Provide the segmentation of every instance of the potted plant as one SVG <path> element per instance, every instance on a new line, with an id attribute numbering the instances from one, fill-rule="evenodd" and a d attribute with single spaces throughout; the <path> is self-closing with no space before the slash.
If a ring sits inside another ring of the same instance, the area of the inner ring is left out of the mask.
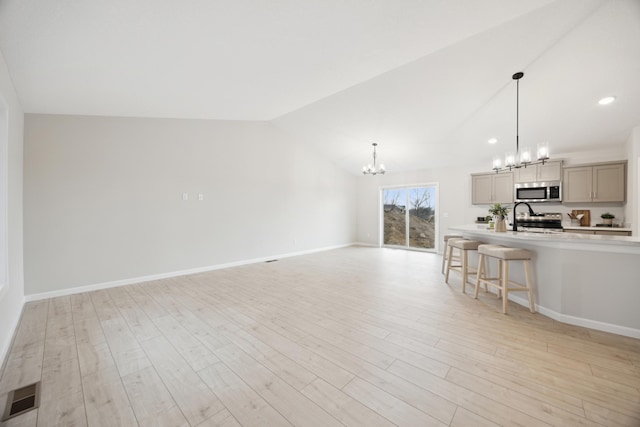
<path id="1" fill-rule="evenodd" d="M 615 217 L 616 216 L 608 212 L 601 214 L 601 218 L 603 219 L 603 224 L 607 225 L 611 225 Z"/>
<path id="2" fill-rule="evenodd" d="M 497 203 L 489 208 L 489 212 L 495 219 L 495 232 L 506 232 L 506 220 L 509 212 L 509 208 L 500 204 L 501 203 Z"/>

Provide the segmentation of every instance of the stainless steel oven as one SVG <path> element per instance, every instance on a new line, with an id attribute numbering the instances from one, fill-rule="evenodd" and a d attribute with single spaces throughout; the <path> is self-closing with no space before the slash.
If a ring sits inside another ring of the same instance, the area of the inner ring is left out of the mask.
<path id="1" fill-rule="evenodd" d="M 562 202 L 562 181 L 549 181 L 547 182 L 539 182 L 517 183 L 515 185 L 515 192 L 514 197 L 516 202 Z"/>

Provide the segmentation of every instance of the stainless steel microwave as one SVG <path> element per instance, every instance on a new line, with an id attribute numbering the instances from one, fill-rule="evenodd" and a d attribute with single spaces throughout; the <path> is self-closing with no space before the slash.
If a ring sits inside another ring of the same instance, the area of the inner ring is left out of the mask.
<path id="1" fill-rule="evenodd" d="M 515 186 L 515 193 L 514 197 L 516 202 L 562 202 L 562 181 L 549 181 L 547 182 L 538 182 L 516 183 Z"/>

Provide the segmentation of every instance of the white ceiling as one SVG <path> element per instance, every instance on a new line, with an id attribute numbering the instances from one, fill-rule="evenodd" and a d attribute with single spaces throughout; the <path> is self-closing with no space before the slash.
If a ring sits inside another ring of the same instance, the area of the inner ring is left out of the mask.
<path id="1" fill-rule="evenodd" d="M 515 86 L 510 76 L 517 71 L 525 71 L 520 87 L 521 100 L 520 133 L 522 146 L 548 139 L 554 154 L 623 143 L 634 126 L 640 125 L 640 0 L 282 0 L 186 1 L 154 0 L 91 2 L 64 0 L 1 0 L 0 5 L 0 45 L 25 111 L 39 113 L 244 120 L 270 120 L 302 142 L 324 153 L 346 169 L 355 173 L 371 158 L 371 142 L 379 142 L 379 156 L 390 171 L 413 170 L 491 160 L 493 155 L 515 148 Z M 619 99 L 607 108 L 597 106 L 598 99 L 611 93 Z M 485 141 L 496 136 L 500 143 L 490 147 Z"/>

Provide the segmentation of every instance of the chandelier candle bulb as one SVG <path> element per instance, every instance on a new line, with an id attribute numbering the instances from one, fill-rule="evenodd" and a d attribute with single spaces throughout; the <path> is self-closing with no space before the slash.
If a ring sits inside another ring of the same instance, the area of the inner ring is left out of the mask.
<path id="1" fill-rule="evenodd" d="M 509 167 L 510 168 L 514 166 L 515 166 L 515 156 L 513 152 L 507 152 L 505 155 L 505 167 Z"/>
<path id="2" fill-rule="evenodd" d="M 538 144 L 537 149 L 537 159 L 540 160 L 545 160 L 549 159 L 549 146 L 548 142 L 543 142 Z"/>
<path id="3" fill-rule="evenodd" d="M 500 156 L 494 156 L 493 161 L 493 169 L 497 171 L 498 170 L 502 168 L 502 160 Z"/>

